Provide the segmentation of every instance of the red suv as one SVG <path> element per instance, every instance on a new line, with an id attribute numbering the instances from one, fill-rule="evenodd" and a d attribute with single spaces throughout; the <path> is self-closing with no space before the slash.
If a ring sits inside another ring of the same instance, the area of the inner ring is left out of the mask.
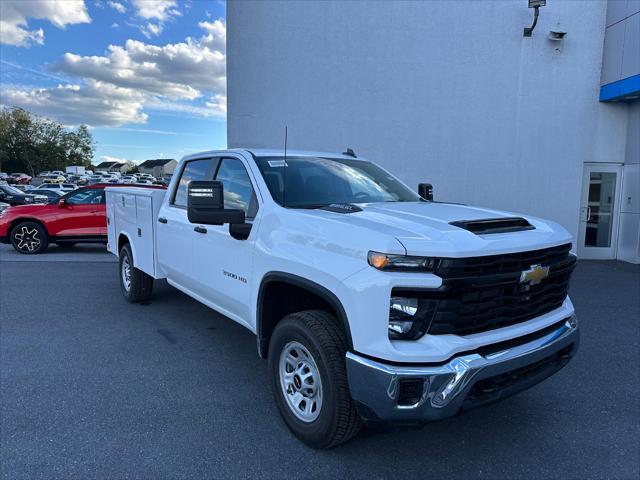
<path id="1" fill-rule="evenodd" d="M 72 246 L 77 243 L 107 243 L 107 233 L 106 212 L 104 190 L 105 186 L 114 187 L 128 187 L 132 185 L 104 184 L 95 184 L 90 186 L 77 189 L 63 196 L 54 203 L 39 205 L 25 205 L 11 207 L 0 213 L 0 243 L 11 243 L 18 252 L 26 254 L 42 253 L 47 247 L 49 243 L 54 242 L 60 246 Z M 160 186 L 146 186 L 143 188 L 167 188 Z"/>

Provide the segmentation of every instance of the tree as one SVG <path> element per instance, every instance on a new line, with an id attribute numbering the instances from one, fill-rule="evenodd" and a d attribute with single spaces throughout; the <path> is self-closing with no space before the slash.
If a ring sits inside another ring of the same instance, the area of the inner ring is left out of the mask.
<path id="1" fill-rule="evenodd" d="M 27 111 L 19 108 L 3 108 L 0 112 L 0 171 L 13 172 L 26 172 L 33 176 L 44 170 L 64 170 L 67 165 L 79 165 L 90 166 L 95 149 L 95 144 L 87 126 L 83 125 L 74 130 L 65 128 L 62 124 L 34 115 Z"/>

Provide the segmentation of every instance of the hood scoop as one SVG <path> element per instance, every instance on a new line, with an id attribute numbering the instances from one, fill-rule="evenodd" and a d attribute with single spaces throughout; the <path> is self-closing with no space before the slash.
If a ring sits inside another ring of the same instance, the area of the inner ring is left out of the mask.
<path id="1" fill-rule="evenodd" d="M 472 220 L 467 220 L 450 222 L 450 225 L 464 229 L 478 235 L 515 232 L 535 229 L 536 228 L 525 219 L 520 217 L 505 217 L 501 218 Z"/>

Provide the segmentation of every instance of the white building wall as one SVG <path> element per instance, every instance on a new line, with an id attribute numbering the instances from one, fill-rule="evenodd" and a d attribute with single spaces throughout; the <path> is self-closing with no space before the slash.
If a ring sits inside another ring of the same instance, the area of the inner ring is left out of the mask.
<path id="1" fill-rule="evenodd" d="M 341 151 L 351 146 L 358 154 L 380 163 L 413 187 L 419 182 L 433 182 L 437 199 L 501 208 L 555 219 L 577 235 L 582 170 L 584 161 L 624 162 L 626 134 L 626 110 L 598 103 L 606 12 L 606 1 L 553 1 L 541 8 L 539 21 L 532 38 L 524 38 L 521 31 L 532 22 L 533 10 L 528 9 L 526 1 L 486 1 L 362 2 L 229 1 L 227 9 L 228 147 L 282 147 L 285 124 L 289 130 L 289 148 Z M 555 43 L 546 37 L 551 29 L 567 31 L 566 40 Z"/>
<path id="2" fill-rule="evenodd" d="M 634 263 L 640 263 L 640 101 L 628 105 L 628 117 L 627 139 L 625 164 L 623 168 L 623 181 L 621 198 L 619 239 L 618 246 L 618 259 Z"/>

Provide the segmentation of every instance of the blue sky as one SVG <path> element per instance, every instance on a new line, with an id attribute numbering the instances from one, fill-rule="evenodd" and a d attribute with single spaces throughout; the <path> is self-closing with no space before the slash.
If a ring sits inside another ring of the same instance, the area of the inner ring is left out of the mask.
<path id="1" fill-rule="evenodd" d="M 220 0 L 61 0 L 1 1 L 0 6 L 0 84 L 2 105 L 20 107 L 71 126 L 83 123 L 91 127 L 97 146 L 94 163 L 107 159 L 121 159 L 139 162 L 151 158 L 178 158 L 196 151 L 226 147 L 226 35 L 225 2 Z"/>

